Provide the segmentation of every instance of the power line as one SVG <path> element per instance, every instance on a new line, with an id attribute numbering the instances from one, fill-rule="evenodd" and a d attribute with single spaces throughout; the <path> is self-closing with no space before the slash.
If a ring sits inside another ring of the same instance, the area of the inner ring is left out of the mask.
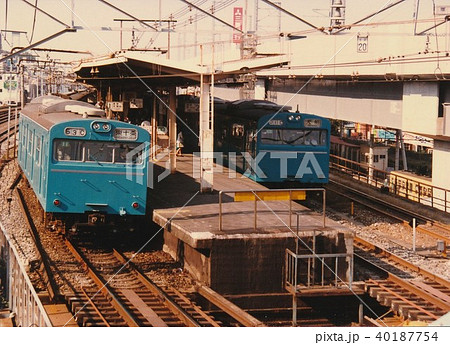
<path id="1" fill-rule="evenodd" d="M 37 8 L 38 0 L 35 0 L 35 4 L 34 7 L 35 5 L 34 11 L 33 22 L 31 36 L 29 40 L 29 43 L 31 43 L 33 39 L 35 28 L 37 12 Z"/>

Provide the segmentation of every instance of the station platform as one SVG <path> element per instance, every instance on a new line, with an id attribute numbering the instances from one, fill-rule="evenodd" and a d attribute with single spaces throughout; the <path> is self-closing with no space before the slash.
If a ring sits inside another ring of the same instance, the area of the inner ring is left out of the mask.
<path id="1" fill-rule="evenodd" d="M 222 230 L 219 226 L 219 191 L 240 190 L 267 190 L 263 186 L 237 173 L 231 179 L 229 169 L 217 165 L 214 174 L 214 192 L 202 194 L 198 193 L 200 189 L 199 181 L 194 177 L 193 160 L 192 154 L 177 158 L 177 172 L 154 184 L 154 188 L 149 190 L 148 201 L 153 207 L 153 221 L 164 229 L 164 249 L 199 281 L 222 294 L 283 292 L 284 289 L 287 249 L 294 251 L 296 246 L 295 240 L 297 231 L 296 214 L 299 213 L 299 220 L 300 253 L 311 254 L 312 240 L 315 240 L 316 254 L 353 253 L 353 231 L 330 219 L 325 219 L 325 228 L 323 215 L 315 213 L 295 202 L 291 203 L 291 220 L 289 220 L 290 205 L 288 201 L 258 201 L 257 206 L 257 225 L 255 229 L 254 223 L 255 201 L 235 202 L 233 193 L 222 194 Z M 348 260 L 340 260 L 339 264 L 329 263 L 333 270 L 337 269 L 338 274 L 344 281 L 349 275 L 352 266 Z M 335 280 L 334 272 L 325 269 L 324 273 L 316 272 L 324 281 L 324 288 L 329 288 Z M 154 168 L 154 180 L 160 175 L 166 162 L 157 162 Z M 307 280 L 305 267 L 302 277 Z M 320 270 L 320 265 L 316 265 L 315 270 Z"/>

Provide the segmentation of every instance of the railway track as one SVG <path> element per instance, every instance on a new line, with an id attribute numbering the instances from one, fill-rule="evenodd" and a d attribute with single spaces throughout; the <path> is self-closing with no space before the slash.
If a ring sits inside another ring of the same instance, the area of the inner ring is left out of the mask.
<path id="1" fill-rule="evenodd" d="M 428 323 L 436 320 L 450 311 L 450 282 L 416 266 L 405 260 L 356 236 L 355 239 L 355 259 L 364 265 L 369 267 L 375 271 L 376 278 L 372 278 L 366 281 L 366 290 L 370 296 L 375 298 L 383 305 L 390 307 L 394 313 L 406 319 L 422 321 Z M 381 320 L 381 325 L 385 322 Z"/>
<path id="2" fill-rule="evenodd" d="M 345 185 L 336 181 L 330 181 L 327 190 L 353 201 L 369 209 L 408 225 L 414 217 L 417 221 L 416 230 L 433 238 L 434 239 L 444 241 L 444 256 L 446 251 L 446 247 L 450 244 L 450 227 L 422 214 L 395 205 L 386 201 Z"/>
<path id="3" fill-rule="evenodd" d="M 105 251 L 94 250 L 76 246 L 70 241 L 66 241 L 67 246 L 80 263 L 87 269 L 89 276 L 96 284 L 97 291 L 85 291 L 84 295 L 90 298 L 89 303 L 94 309 L 95 299 L 99 294 L 111 302 L 114 309 L 120 316 L 121 320 L 115 315 L 115 322 L 122 322 L 127 326 L 153 326 L 157 327 L 176 326 L 190 326 L 194 327 L 207 326 L 219 326 L 219 324 L 197 306 L 184 297 L 182 293 L 174 289 L 168 288 L 161 288 L 154 283 L 120 252 L 113 248 Z M 98 309 L 104 305 L 104 301 L 99 305 Z M 101 320 L 101 310 L 98 314 Z"/>
<path id="4" fill-rule="evenodd" d="M 213 326 L 217 327 L 221 325 L 181 292 L 174 288 L 163 286 L 159 286 L 153 282 L 132 262 L 116 249 L 99 244 L 99 238 L 94 244 L 91 237 L 87 239 L 80 235 L 79 241 L 66 239 L 57 231 L 44 230 L 33 223 L 33 216 L 25 201 L 25 198 L 19 190 L 18 196 L 24 215 L 27 220 L 36 249 L 39 253 L 39 265 L 36 265 L 43 285 L 47 290 L 51 300 L 65 300 L 79 326 L 130 326 L 134 327 L 147 326 L 163 327 L 168 326 L 187 326 L 196 327 Z M 48 256 L 48 244 L 55 250 Z M 14 181 L 12 189 L 19 183 Z M 67 288 L 60 289 L 63 283 Z"/>
<path id="5" fill-rule="evenodd" d="M 31 217 L 30 213 L 28 209 L 22 192 L 20 188 L 15 189 L 21 210 L 25 219 L 31 235 L 33 239 L 33 242 L 39 255 L 39 264 L 36 270 L 40 276 L 48 293 L 50 300 L 53 302 L 60 300 L 60 294 L 59 289 L 55 281 L 52 276 L 49 259 L 47 254 L 44 249 L 41 242 L 39 233 Z M 17 185 L 22 175 L 18 175 L 16 179 L 10 188 L 10 189 L 14 189 L 15 185 Z"/>
<path id="6" fill-rule="evenodd" d="M 11 110 L 11 116 L 9 119 L 9 113 L 7 109 L 4 109 L 0 110 L 0 146 L 2 146 L 8 139 L 9 138 L 14 138 L 14 137 L 17 133 L 18 124 L 16 123 L 15 110 L 16 108 L 18 112 L 21 109 L 18 107 L 12 107 Z M 9 123 L 9 128 L 8 125 L 8 121 Z"/>

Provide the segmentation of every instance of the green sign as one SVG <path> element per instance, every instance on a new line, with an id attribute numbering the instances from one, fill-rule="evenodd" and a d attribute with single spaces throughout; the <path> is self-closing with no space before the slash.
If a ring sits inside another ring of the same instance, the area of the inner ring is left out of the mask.
<path id="1" fill-rule="evenodd" d="M 4 83 L 4 89 L 11 90 L 16 90 L 18 85 L 17 86 L 17 81 L 11 80 L 5 80 Z"/>

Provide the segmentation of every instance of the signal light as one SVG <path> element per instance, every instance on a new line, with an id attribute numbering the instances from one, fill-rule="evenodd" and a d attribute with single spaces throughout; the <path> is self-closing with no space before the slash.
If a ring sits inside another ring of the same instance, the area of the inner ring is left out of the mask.
<path id="1" fill-rule="evenodd" d="M 139 205 L 137 202 L 133 202 L 132 205 L 133 208 L 136 209 L 140 206 Z"/>
<path id="2" fill-rule="evenodd" d="M 60 206 L 60 200 L 56 199 L 53 201 L 53 204 L 58 207 Z"/>

